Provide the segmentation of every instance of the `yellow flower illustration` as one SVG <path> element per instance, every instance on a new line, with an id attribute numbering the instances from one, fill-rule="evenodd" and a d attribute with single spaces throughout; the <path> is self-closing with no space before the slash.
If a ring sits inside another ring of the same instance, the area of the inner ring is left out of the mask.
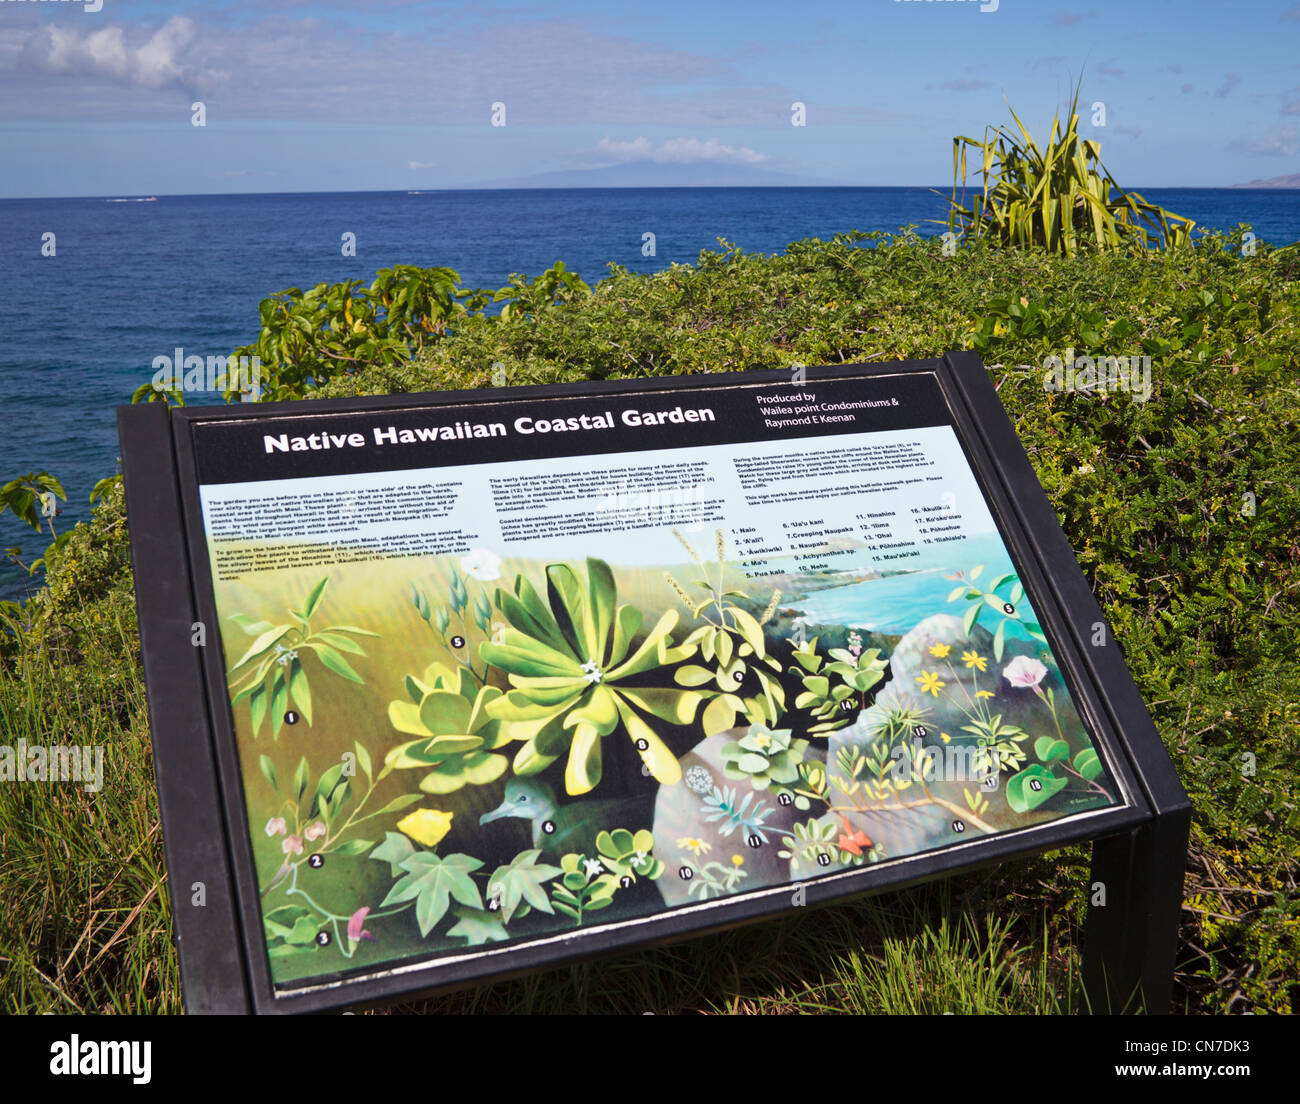
<path id="1" fill-rule="evenodd" d="M 946 683 L 939 679 L 937 673 L 923 671 L 922 675 L 917 677 L 917 681 L 921 684 L 921 691 L 930 693 L 937 698 L 941 689 L 945 687 Z"/>
<path id="2" fill-rule="evenodd" d="M 986 690 L 980 690 L 976 692 L 976 698 L 990 698 L 994 697 L 994 693 Z"/>
<path id="3" fill-rule="evenodd" d="M 987 657 L 983 657 L 973 650 L 963 652 L 962 658 L 967 668 L 973 668 L 977 669 L 981 672 L 985 672 L 987 665 Z"/>
<path id="4" fill-rule="evenodd" d="M 738 854 L 734 854 L 731 858 L 732 864 L 737 867 L 743 865 L 744 859 L 742 855 Z"/>
<path id="5" fill-rule="evenodd" d="M 397 828 L 417 842 L 428 847 L 434 847 L 446 836 L 450 829 L 453 817 L 453 813 L 432 809 L 418 809 L 397 822 Z"/>
<path id="6" fill-rule="evenodd" d="M 951 650 L 951 646 L 946 644 L 936 643 L 929 649 L 932 656 L 936 658 L 946 658 Z"/>
<path id="7" fill-rule="evenodd" d="M 948 744 L 951 740 L 951 736 L 945 732 L 941 732 L 940 734 L 943 743 Z"/>
<path id="8" fill-rule="evenodd" d="M 675 840 L 678 847 L 689 851 L 697 857 L 711 850 L 711 846 L 706 842 L 697 838 L 688 837 Z"/>

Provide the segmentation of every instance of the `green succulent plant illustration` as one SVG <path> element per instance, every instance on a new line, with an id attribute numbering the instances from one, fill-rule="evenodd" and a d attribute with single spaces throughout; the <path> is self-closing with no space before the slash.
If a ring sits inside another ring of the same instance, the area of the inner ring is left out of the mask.
<path id="1" fill-rule="evenodd" d="M 721 749 L 725 776 L 734 780 L 748 779 L 755 789 L 766 790 L 775 782 L 782 785 L 794 782 L 800 778 L 800 765 L 809 746 L 808 740 L 793 738 L 790 729 L 773 730 L 761 725 L 751 725 L 747 733 L 738 740 L 725 743 Z"/>
<path id="2" fill-rule="evenodd" d="M 671 686 L 629 685 L 629 680 L 683 661 L 693 653 L 694 645 L 672 645 L 671 632 L 678 620 L 676 611 L 666 611 L 634 650 L 633 643 L 641 627 L 642 613 L 631 605 L 618 605 L 615 581 L 606 561 L 588 558 L 586 587 L 568 564 L 548 565 L 546 602 L 524 576 L 517 576 L 513 593 L 498 588 L 494 601 L 508 623 L 498 640 L 481 644 L 480 653 L 485 662 L 506 672 L 512 689 L 486 706 L 489 716 L 501 721 L 508 738 L 524 742 L 513 762 L 516 775 L 536 774 L 567 753 L 565 785 L 569 795 L 588 793 L 602 778 L 602 739 L 621 728 L 632 742 L 651 775 L 663 785 L 678 782 L 682 774 L 677 759 L 642 715 L 647 714 L 675 725 L 690 724 L 704 698 L 700 693 Z"/>
<path id="3" fill-rule="evenodd" d="M 665 864 L 653 856 L 654 838 L 650 831 L 643 829 L 634 833 L 626 829 L 616 829 L 611 832 L 603 831 L 596 836 L 597 857 L 606 870 L 620 878 L 631 877 L 634 882 L 638 876 L 656 881 L 664 872 Z"/>
<path id="4" fill-rule="evenodd" d="M 729 599 L 744 596 L 744 592 L 725 588 L 725 541 L 721 531 L 716 531 L 717 581 L 710 576 L 710 570 L 682 534 L 674 533 L 705 576 L 692 584 L 708 595 L 697 603 L 671 575 L 665 576 L 694 618 L 706 622 L 691 632 L 683 643 L 697 650 L 707 666 L 692 663 L 681 668 L 674 677 L 680 685 L 703 688 L 710 700 L 701 720 L 706 736 L 734 727 L 737 717 L 743 714 L 753 725 L 775 725 L 785 708 L 785 696 L 780 680 L 781 663 L 767 653 L 763 626 L 774 614 L 781 592 L 775 591 L 760 619 Z"/>
<path id="5" fill-rule="evenodd" d="M 480 785 L 497 780 L 508 768 L 508 758 L 496 751 L 510 741 L 505 723 L 488 715 L 489 705 L 503 695 L 499 688 L 478 685 L 474 675 L 466 666 L 456 670 L 435 661 L 425 671 L 422 679 L 407 675 L 406 688 L 411 701 L 390 701 L 388 712 L 390 722 L 399 732 L 418 737 L 389 750 L 384 760 L 390 769 L 427 769 L 418 787 L 430 794 L 449 794 L 468 784 Z"/>
<path id="6" fill-rule="evenodd" d="M 852 707 L 866 707 L 868 694 L 883 682 L 888 661 L 880 658 L 880 649 L 861 650 L 861 638 L 855 633 L 850 635 L 850 647 L 829 649 L 830 661 L 816 651 L 817 637 L 805 642 L 792 651 L 796 666 L 790 668 L 790 674 L 801 681 L 804 690 L 796 697 L 795 708 L 810 711 L 817 722 L 808 728 L 810 734 L 824 734 L 849 724 Z"/>

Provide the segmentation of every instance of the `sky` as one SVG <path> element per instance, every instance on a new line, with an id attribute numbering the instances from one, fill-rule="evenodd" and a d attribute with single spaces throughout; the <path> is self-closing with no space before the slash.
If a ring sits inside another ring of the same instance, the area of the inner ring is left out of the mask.
<path id="1" fill-rule="evenodd" d="M 1010 121 L 1008 103 L 1038 137 L 1081 79 L 1081 131 L 1101 143 L 1103 161 L 1124 187 L 1223 186 L 1300 172 L 1300 4 L 1294 1 L 1144 0 L 855 0 L 848 2 L 526 0 L 500 5 L 408 0 L 203 0 L 0 0 L 0 197 L 432 189 L 615 165 L 719 166 L 845 185 L 943 185 L 952 181 L 952 137 Z"/>

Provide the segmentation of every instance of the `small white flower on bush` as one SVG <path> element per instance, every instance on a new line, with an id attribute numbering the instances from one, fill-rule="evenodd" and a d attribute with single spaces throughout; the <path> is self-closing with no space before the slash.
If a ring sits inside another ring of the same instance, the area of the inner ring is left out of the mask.
<path id="1" fill-rule="evenodd" d="M 481 581 L 492 581 L 500 578 L 501 558 L 491 551 L 484 549 L 476 549 L 460 559 L 460 567 L 472 577 Z"/>
<path id="2" fill-rule="evenodd" d="M 1047 674 L 1047 668 L 1038 660 L 1024 656 L 1017 656 L 1004 668 L 1003 675 L 1014 687 L 1035 689 Z"/>

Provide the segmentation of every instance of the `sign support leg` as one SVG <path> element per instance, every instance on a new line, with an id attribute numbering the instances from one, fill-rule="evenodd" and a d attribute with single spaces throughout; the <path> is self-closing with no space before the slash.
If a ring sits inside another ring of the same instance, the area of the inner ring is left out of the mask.
<path id="1" fill-rule="evenodd" d="M 1094 841 L 1083 955 L 1083 981 L 1091 1012 L 1097 1013 L 1145 1012 L 1165 1015 L 1170 1009 L 1191 811 L 1185 807 L 1157 815 L 1152 822 L 1124 834 Z M 1104 904 L 1098 903 L 1104 890 Z"/>

